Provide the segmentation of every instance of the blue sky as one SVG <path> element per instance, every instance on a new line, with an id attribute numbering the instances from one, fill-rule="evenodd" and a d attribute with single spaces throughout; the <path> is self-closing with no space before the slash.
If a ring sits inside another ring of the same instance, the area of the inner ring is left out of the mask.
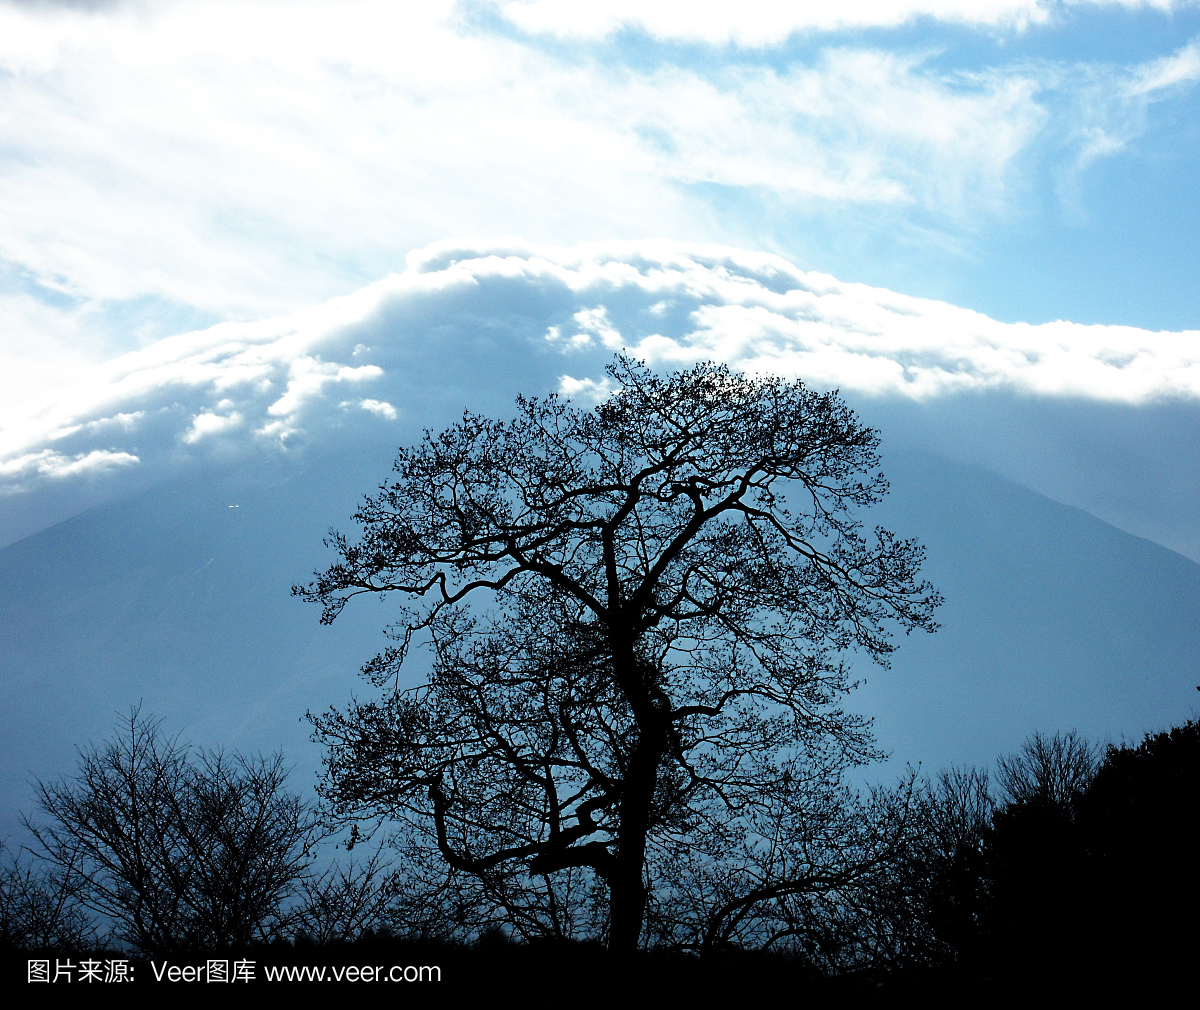
<path id="1" fill-rule="evenodd" d="M 263 3 L 203 3 L 0 3 L 0 310 L 0 470 L 12 539 L 170 466 L 218 452 L 294 452 L 324 426 L 394 422 L 406 409 L 388 390 L 387 340 L 437 340 L 436 317 L 462 319 L 470 286 L 505 281 L 504 303 L 526 322 L 513 344 L 513 377 L 532 342 L 548 341 L 562 353 L 561 388 L 586 393 L 601 371 L 597 352 L 629 345 L 659 364 L 721 355 L 744 368 L 786 371 L 876 404 L 908 441 L 995 470 L 1134 532 L 1200 559 L 1196 434 L 1200 388 L 1200 196 L 1200 3 L 905 0 L 831 5 L 619 2 Z M 411 318 L 417 302 L 431 321 L 423 331 L 388 329 L 371 345 L 350 336 L 370 318 Z M 656 297 L 624 317 L 621 298 L 654 290 Z M 538 299 L 548 283 L 564 292 L 554 305 Z"/>

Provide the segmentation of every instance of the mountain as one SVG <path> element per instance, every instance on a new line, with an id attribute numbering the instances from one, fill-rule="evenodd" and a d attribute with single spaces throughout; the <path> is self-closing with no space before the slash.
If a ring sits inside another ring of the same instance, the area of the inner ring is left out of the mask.
<path id="1" fill-rule="evenodd" d="M 1034 729 L 1050 732 L 1075 728 L 1092 737 L 1116 741 L 1197 716 L 1200 678 L 1200 565 L 1158 544 L 1124 532 L 1079 509 L 1062 504 L 984 471 L 920 453 L 896 454 L 885 461 L 893 491 L 875 510 L 871 521 L 922 540 L 927 549 L 926 575 L 945 595 L 938 633 L 902 639 L 891 670 L 860 669 L 869 682 L 857 692 L 855 706 L 875 716 L 879 740 L 900 759 L 936 767 L 951 763 L 985 763 L 1014 748 Z"/>
<path id="2" fill-rule="evenodd" d="M 355 671 L 383 645 L 388 605 L 361 597 L 330 627 L 319 626 L 317 610 L 290 597 L 289 587 L 329 561 L 320 539 L 332 524 L 351 532 L 354 504 L 389 473 L 392 442 L 361 441 L 270 462 L 257 458 L 219 465 L 90 510 L 0 550 L 0 725 L 0 837 L 17 832 L 18 810 L 31 807 L 31 778 L 61 775 L 74 768 L 74 746 L 108 737 L 118 715 L 137 703 L 188 742 L 254 751 L 282 749 L 296 765 L 294 784 L 309 786 L 321 757 L 308 738 L 304 714 L 373 690 Z M 1200 564 L 983 471 L 919 453 L 894 453 L 884 460 L 894 491 L 867 518 L 927 544 L 926 574 L 946 596 L 939 633 L 902 639 L 891 670 L 860 661 L 855 670 L 865 680 L 849 706 L 874 716 L 878 738 L 893 760 L 871 774 L 888 779 L 907 761 L 934 769 L 952 762 L 989 763 L 1034 730 L 1077 729 L 1092 736 L 1136 735 L 1194 715 L 1200 651 Z"/>

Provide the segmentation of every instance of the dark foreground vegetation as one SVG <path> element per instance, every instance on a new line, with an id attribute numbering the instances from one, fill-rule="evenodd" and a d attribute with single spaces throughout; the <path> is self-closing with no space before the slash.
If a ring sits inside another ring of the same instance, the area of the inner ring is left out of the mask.
<path id="1" fill-rule="evenodd" d="M 963 768 L 877 790 L 855 815 L 887 818 L 892 844 L 834 888 L 815 883 L 804 917 L 768 946 L 727 945 L 699 952 L 654 942 L 650 932 L 635 956 L 611 954 L 599 936 L 586 940 L 547 935 L 522 937 L 517 923 L 433 922 L 428 909 L 413 928 L 409 869 L 380 856 L 344 868 L 315 859 L 319 830 L 311 808 L 287 790 L 280 762 L 187 752 L 134 715 L 117 741 L 84 753 L 75 778 L 42 787 L 33 847 L 9 854 L 0 876 L 0 930 L 11 982 L 24 982 L 31 957 L 79 974 L 84 961 L 104 974 L 113 959 L 127 959 L 138 984 L 165 984 L 168 971 L 218 960 L 252 965 L 253 982 L 310 984 L 315 978 L 287 968 L 307 966 L 353 984 L 384 980 L 530 992 L 549 987 L 726 986 L 745 991 L 777 986 L 815 994 L 923 991 L 1154 989 L 1190 972 L 1200 934 L 1194 912 L 1200 898 L 1196 860 L 1200 810 L 1200 721 L 1102 751 L 1073 734 L 1032 737 L 1019 753 L 999 760 L 995 773 Z"/>

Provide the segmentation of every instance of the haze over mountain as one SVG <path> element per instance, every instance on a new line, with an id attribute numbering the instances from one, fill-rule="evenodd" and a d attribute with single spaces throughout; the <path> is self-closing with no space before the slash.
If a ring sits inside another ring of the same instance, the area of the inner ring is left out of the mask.
<path id="1" fill-rule="evenodd" d="M 58 775 L 73 766 L 73 745 L 109 735 L 117 714 L 138 703 L 192 742 L 251 750 L 283 748 L 297 766 L 296 785 L 311 785 L 320 758 L 301 716 L 375 690 L 355 675 L 358 666 L 382 646 L 388 606 L 360 598 L 330 628 L 317 625 L 318 611 L 289 597 L 289 588 L 327 561 L 320 537 L 332 522 L 346 529 L 358 496 L 387 473 L 390 447 L 374 440 L 292 462 L 214 468 L 102 506 L 0 550 L 0 639 L 4 640 L 0 802 L 7 818 L 0 833 L 13 832 L 16 810 L 29 805 L 28 775 Z M 1193 714 L 1200 639 L 1200 564 L 995 476 L 927 454 L 893 453 L 886 460 L 894 491 L 869 517 L 927 543 L 927 572 L 947 597 L 938 634 L 904 639 L 890 671 L 860 661 L 855 670 L 868 681 L 850 699 L 850 708 L 875 716 L 880 744 L 893 755 L 890 765 L 871 774 L 889 777 L 908 761 L 935 768 L 954 762 L 987 763 L 1035 730 L 1074 729 L 1111 740 L 1171 724 Z"/>

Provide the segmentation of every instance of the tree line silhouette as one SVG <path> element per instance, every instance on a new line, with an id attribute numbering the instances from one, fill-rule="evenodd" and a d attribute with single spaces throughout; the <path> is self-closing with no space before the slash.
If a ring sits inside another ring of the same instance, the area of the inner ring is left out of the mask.
<path id="1" fill-rule="evenodd" d="M 999 760 L 994 771 L 961 767 L 857 794 L 845 788 L 827 798 L 839 808 L 822 816 L 823 872 L 776 917 L 774 934 L 726 929 L 719 943 L 680 945 L 678 927 L 694 913 L 693 932 L 704 922 L 702 909 L 684 903 L 652 915 L 642 945 L 663 955 L 690 954 L 676 966 L 774 951 L 776 970 L 803 980 L 854 980 L 875 985 L 914 983 L 1091 984 L 1172 977 L 1189 965 L 1195 948 L 1197 798 L 1200 794 L 1200 720 L 1101 749 L 1074 733 L 1031 736 L 1019 752 Z M 288 790 L 283 760 L 187 750 L 134 711 L 112 742 L 82 752 L 75 776 L 39 786 L 39 814 L 28 819 L 33 843 L 8 855 L 0 876 L 0 941 L 10 953 L 67 953 L 121 949 L 142 957 L 204 955 L 229 950 L 282 951 L 292 960 L 328 960 L 331 951 L 403 943 L 407 950 L 516 958 L 549 942 L 575 940 L 582 952 L 595 937 L 580 929 L 570 936 L 489 915 L 473 921 L 467 908 L 416 906 L 426 893 L 428 865 L 380 855 L 347 868 L 317 859 L 323 831 L 315 808 Z M 673 880 L 651 904 L 680 894 Z M 553 957 L 569 964 L 559 945 Z"/>

